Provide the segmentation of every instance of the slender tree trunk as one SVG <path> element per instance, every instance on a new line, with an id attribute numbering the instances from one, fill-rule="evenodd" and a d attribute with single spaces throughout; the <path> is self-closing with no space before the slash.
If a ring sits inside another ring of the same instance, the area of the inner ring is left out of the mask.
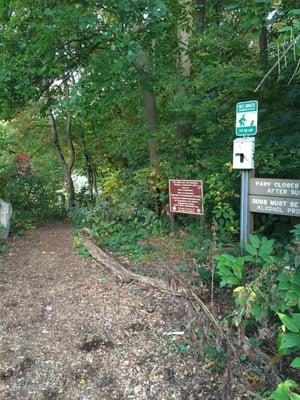
<path id="1" fill-rule="evenodd" d="M 66 175 L 67 190 L 68 196 L 68 207 L 71 208 L 75 206 L 75 193 L 73 181 L 70 171 L 68 171 Z"/>
<path id="2" fill-rule="evenodd" d="M 191 36 L 193 22 L 192 13 L 192 5 L 191 0 L 181 0 L 180 3 L 182 8 L 182 12 L 185 17 L 185 21 L 182 25 L 178 27 L 178 77 L 180 82 L 177 87 L 177 93 L 180 99 L 185 99 L 186 95 L 186 90 L 184 80 L 190 77 L 191 71 L 191 63 L 190 58 L 188 53 Z M 186 139 L 190 136 L 192 126 L 190 122 L 188 122 L 189 116 L 178 112 L 176 117 L 177 135 L 179 140 Z"/>
<path id="3" fill-rule="evenodd" d="M 154 89 L 151 74 L 149 71 L 150 69 L 150 65 L 149 58 L 146 52 L 142 51 L 135 61 L 134 65 L 138 72 L 139 77 L 142 87 L 143 93 L 143 97 L 145 113 L 145 117 L 148 128 L 150 134 L 150 138 L 148 140 L 149 155 L 150 161 L 154 168 L 158 169 L 159 158 L 157 141 L 152 137 L 158 130 L 158 122 Z"/>
<path id="4" fill-rule="evenodd" d="M 195 16 L 194 21 L 195 29 L 198 34 L 202 34 L 204 30 L 205 17 L 205 13 L 206 9 L 205 10 L 206 3 L 205 5 L 205 0 L 195 0 Z"/>
<path id="5" fill-rule="evenodd" d="M 259 47 L 260 63 L 263 69 L 266 69 L 268 65 L 268 34 L 267 27 L 264 25 L 263 25 L 260 32 L 259 37 Z"/>
<path id="6" fill-rule="evenodd" d="M 52 110 L 49 110 L 49 120 L 53 145 L 58 159 L 65 173 L 66 186 L 67 190 L 68 202 L 68 207 L 70 208 L 75 206 L 75 194 L 73 182 L 71 175 L 75 160 L 75 150 L 73 145 L 72 136 L 71 129 L 72 131 L 71 124 L 71 116 L 69 112 L 67 118 L 66 130 L 68 145 L 70 152 L 70 160 L 71 161 L 67 162 L 62 150 L 59 140 L 56 121 Z"/>

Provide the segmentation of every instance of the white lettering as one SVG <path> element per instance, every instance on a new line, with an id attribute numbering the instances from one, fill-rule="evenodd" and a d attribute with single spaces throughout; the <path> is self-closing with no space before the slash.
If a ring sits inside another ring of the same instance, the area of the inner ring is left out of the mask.
<path id="1" fill-rule="evenodd" d="M 252 201 L 253 204 L 267 205 L 268 203 L 267 199 L 265 199 L 253 198 Z"/>
<path id="2" fill-rule="evenodd" d="M 270 200 L 270 205 L 273 206 L 281 206 L 279 207 L 285 206 L 287 205 L 287 201 L 281 200 Z"/>
<path id="3" fill-rule="evenodd" d="M 292 195 L 296 196 L 300 196 L 300 190 L 296 190 L 292 189 L 291 192 Z"/>
<path id="4" fill-rule="evenodd" d="M 300 208 L 290 208 L 290 206 L 287 210 L 288 215 L 289 214 L 296 215 L 300 215 Z"/>
<path id="5" fill-rule="evenodd" d="M 255 181 L 256 186 L 265 187 L 269 187 L 271 186 L 271 182 L 265 181 Z"/>

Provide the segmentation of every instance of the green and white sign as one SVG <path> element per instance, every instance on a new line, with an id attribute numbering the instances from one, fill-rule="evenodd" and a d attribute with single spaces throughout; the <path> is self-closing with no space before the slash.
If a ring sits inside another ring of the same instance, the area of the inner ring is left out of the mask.
<path id="1" fill-rule="evenodd" d="M 237 103 L 236 108 L 236 136 L 245 136 L 256 135 L 257 131 L 258 109 L 258 102 L 255 100 L 249 101 L 241 102 Z"/>

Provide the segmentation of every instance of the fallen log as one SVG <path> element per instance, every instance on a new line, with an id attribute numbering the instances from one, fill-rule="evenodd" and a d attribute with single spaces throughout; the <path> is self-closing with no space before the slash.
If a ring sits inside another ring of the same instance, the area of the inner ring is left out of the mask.
<path id="1" fill-rule="evenodd" d="M 196 301 L 213 325 L 217 328 L 218 334 L 222 336 L 222 338 L 228 340 L 225 333 L 212 313 L 203 301 L 191 289 L 184 287 L 178 287 L 174 288 L 169 284 L 159 279 L 139 275 L 125 268 L 120 262 L 96 245 L 91 238 L 85 236 L 83 239 L 82 244 L 88 251 L 91 256 L 109 272 L 123 283 L 137 282 L 146 286 L 170 293 L 176 296 L 184 297 L 191 302 Z M 88 228 L 83 228 L 82 230 L 83 234 L 91 236 L 91 234 Z"/>
<path id="2" fill-rule="evenodd" d="M 226 332 L 224 330 L 209 308 L 191 288 L 183 287 L 175 287 L 159 279 L 139 275 L 125 268 L 119 261 L 95 244 L 91 238 L 91 234 L 88 228 L 83 228 L 82 231 L 85 235 L 82 241 L 82 245 L 86 248 L 91 256 L 111 274 L 123 283 L 135 282 L 150 287 L 178 296 L 183 297 L 189 301 L 193 306 L 196 312 L 200 315 L 201 310 L 210 322 L 215 328 L 215 334 L 223 339 L 228 355 L 228 362 L 224 376 L 228 375 L 224 383 L 229 386 L 232 378 L 231 365 L 231 357 L 237 359 L 238 355 L 246 353 L 249 357 L 249 351 L 253 351 L 249 344 L 249 339 L 245 336 L 245 342 L 243 347 L 235 341 L 233 337 Z M 261 349 L 254 349 L 256 358 L 270 370 L 278 383 L 281 379 L 277 370 L 276 366 L 270 366 L 269 358 Z M 171 332 L 171 334 L 183 335 L 183 332 Z M 197 304 L 201 308 L 198 310 Z"/>
<path id="3" fill-rule="evenodd" d="M 89 254 L 107 270 L 114 276 L 118 279 L 123 283 L 137 282 L 142 284 L 148 286 L 169 292 L 175 293 L 171 286 L 165 282 L 161 280 L 145 276 L 139 275 L 127 269 L 118 261 L 113 257 L 108 254 L 94 243 L 90 238 L 85 237 L 82 242 L 82 245 L 88 250 Z M 87 234 L 88 229 L 84 229 L 83 232 Z M 187 295 L 187 291 L 182 287 L 181 293 L 182 289 Z"/>

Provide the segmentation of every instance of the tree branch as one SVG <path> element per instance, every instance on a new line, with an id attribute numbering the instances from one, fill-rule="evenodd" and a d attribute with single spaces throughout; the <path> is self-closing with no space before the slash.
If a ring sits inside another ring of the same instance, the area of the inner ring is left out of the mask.
<path id="1" fill-rule="evenodd" d="M 282 54 L 277 61 L 269 70 L 264 76 L 256 88 L 255 87 L 254 93 L 258 91 L 267 78 L 269 77 L 272 72 L 277 66 L 280 62 L 285 56 L 289 50 L 293 47 L 293 45 L 297 43 L 297 42 L 300 37 L 300 35 L 298 35 L 290 44 L 287 48 Z"/>

